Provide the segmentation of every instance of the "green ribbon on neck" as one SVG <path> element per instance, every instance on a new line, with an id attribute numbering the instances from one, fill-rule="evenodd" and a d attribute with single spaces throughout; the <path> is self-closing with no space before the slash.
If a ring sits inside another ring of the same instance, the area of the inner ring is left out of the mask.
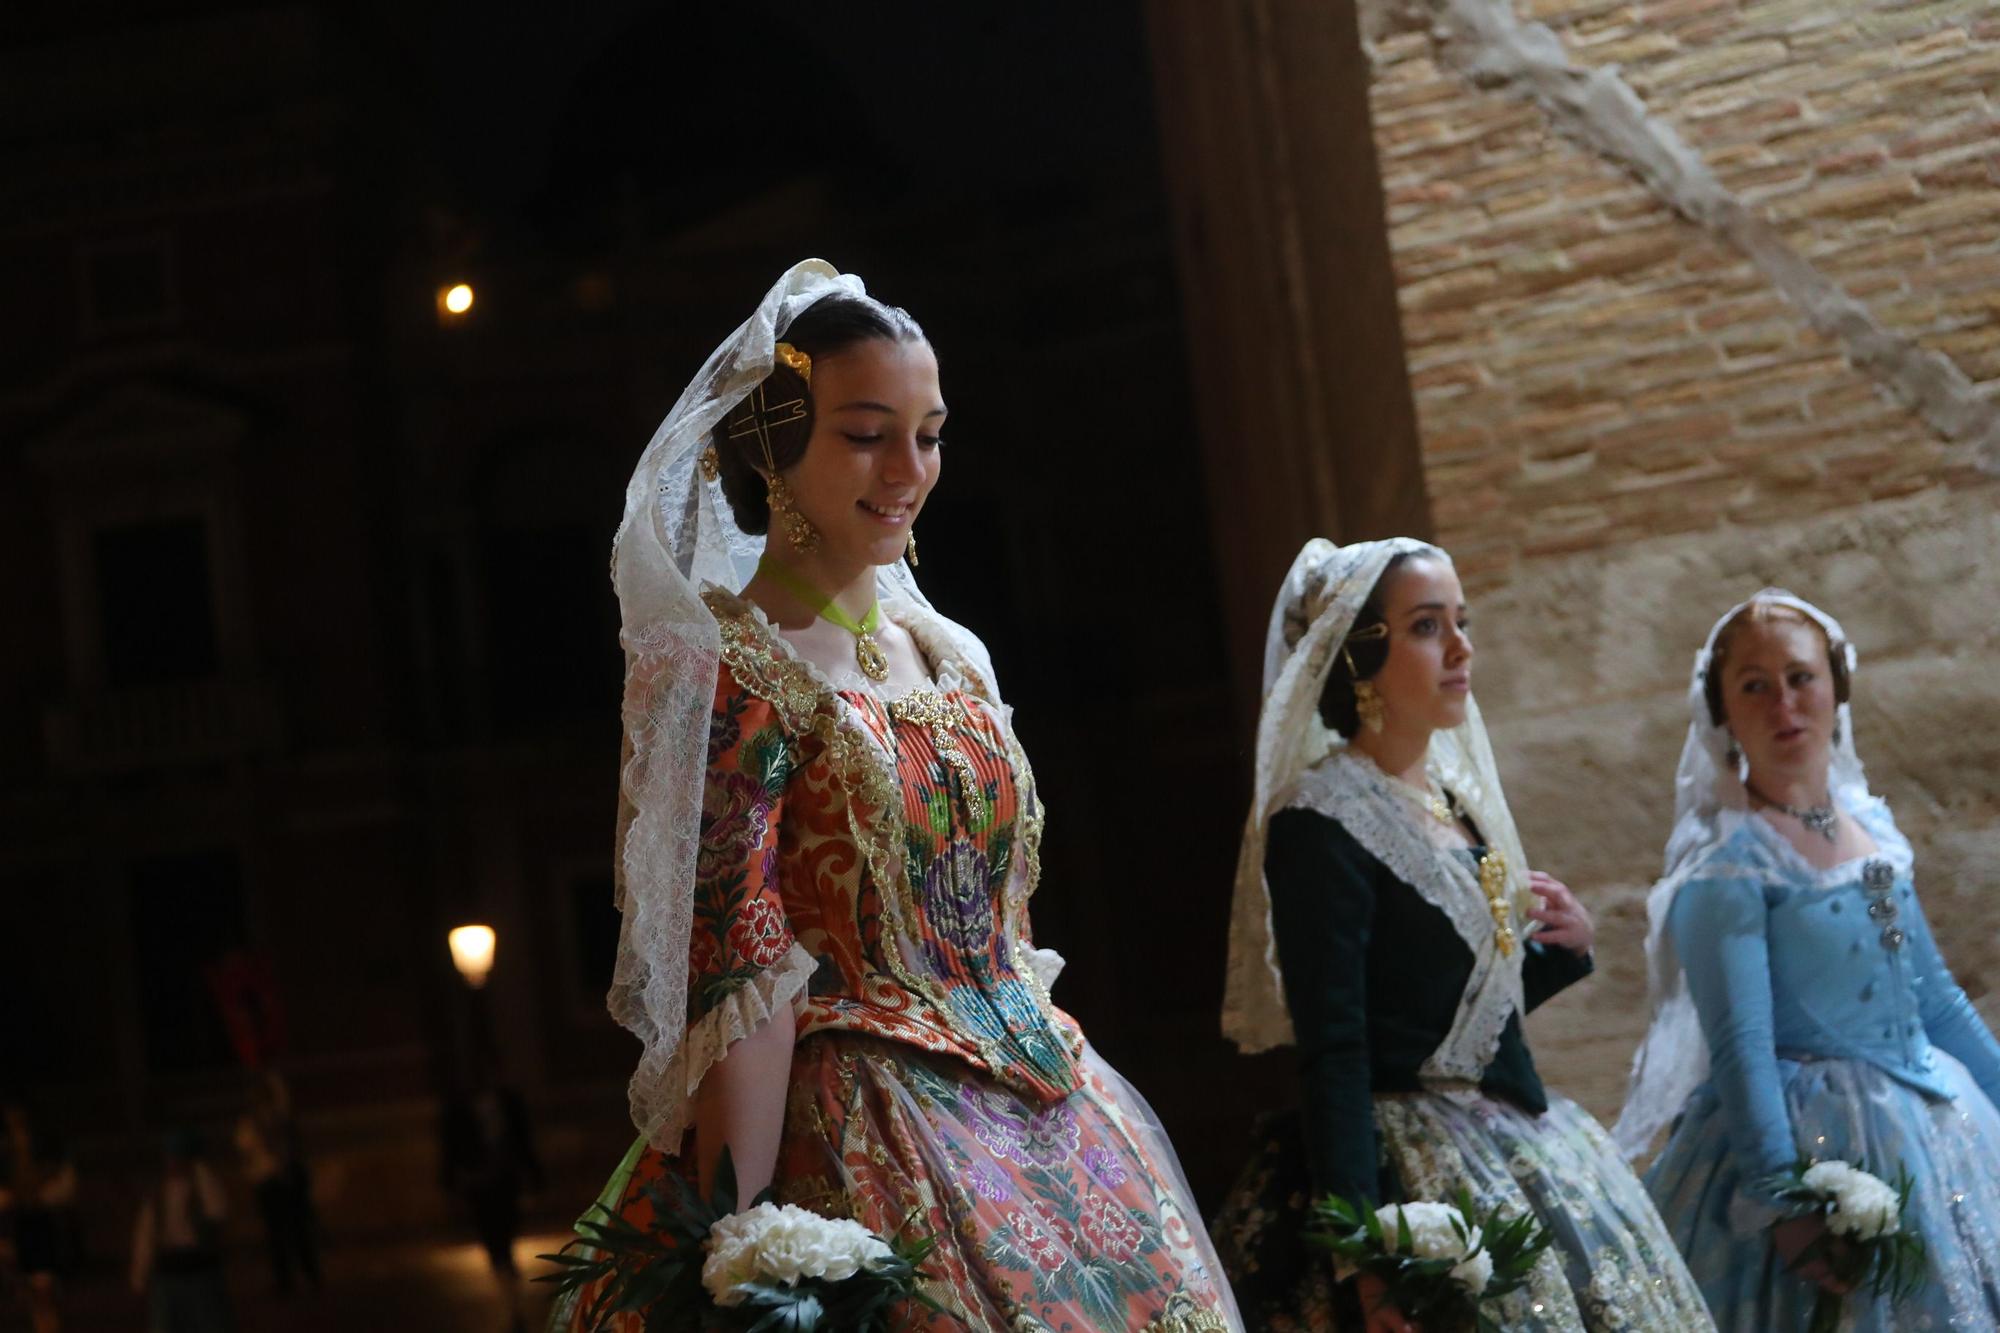
<path id="1" fill-rule="evenodd" d="M 767 553 L 760 558 L 757 568 L 758 576 L 767 576 L 812 608 L 814 614 L 843 629 L 855 637 L 858 664 L 865 675 L 878 682 L 887 679 L 888 667 L 886 654 L 872 636 L 879 629 L 882 618 L 879 600 L 871 606 L 866 616 L 858 621 L 834 601 L 802 577 L 774 559 Z"/>

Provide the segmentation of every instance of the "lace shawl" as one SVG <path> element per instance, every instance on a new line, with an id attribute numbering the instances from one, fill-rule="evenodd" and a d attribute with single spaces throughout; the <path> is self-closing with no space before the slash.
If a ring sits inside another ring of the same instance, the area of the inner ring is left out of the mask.
<path id="1" fill-rule="evenodd" d="M 1339 822 L 1362 846 L 1425 901 L 1442 912 L 1474 958 L 1450 1031 L 1418 1072 L 1425 1080 L 1451 1084 L 1477 1083 L 1493 1057 L 1510 1016 L 1523 1011 L 1522 949 L 1503 954 L 1489 902 L 1473 869 L 1453 849 L 1460 845 L 1438 835 L 1444 828 L 1425 817 L 1370 760 L 1342 750 L 1301 774 L 1286 806 L 1310 810 Z"/>

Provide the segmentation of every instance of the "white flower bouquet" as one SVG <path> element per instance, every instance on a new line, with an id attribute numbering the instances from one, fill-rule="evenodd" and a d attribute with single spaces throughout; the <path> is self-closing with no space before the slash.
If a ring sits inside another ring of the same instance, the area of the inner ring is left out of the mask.
<path id="1" fill-rule="evenodd" d="M 920 1289 L 923 1262 L 936 1243 L 932 1238 L 882 1237 L 854 1221 L 823 1216 L 761 1196 L 743 1211 L 735 1211 L 733 1172 L 726 1151 L 717 1168 L 716 1198 L 704 1201 L 687 1182 L 671 1174 L 644 1188 L 655 1215 L 653 1229 L 640 1229 L 600 1204 L 578 1226 L 579 1238 L 557 1255 L 541 1256 L 560 1266 L 550 1280 L 566 1298 L 588 1300 L 582 1326 L 601 1330 L 615 1314 L 639 1314 L 647 1333 L 814 1333 L 818 1330 L 890 1333 L 907 1301 L 935 1310 L 935 1302 Z"/>
<path id="2" fill-rule="evenodd" d="M 1821 1259 L 1836 1282 L 1850 1290 L 1866 1285 L 1871 1294 L 1897 1302 L 1914 1290 L 1925 1272 L 1925 1249 L 1921 1238 L 1901 1228 L 1913 1183 L 1906 1169 L 1899 1169 L 1894 1185 L 1846 1161 L 1804 1161 L 1761 1182 L 1764 1191 L 1779 1201 L 1786 1219 L 1816 1216 L 1824 1218 L 1826 1231 L 1796 1259 L 1794 1267 Z M 1823 1287 L 1817 1295 L 1808 1333 L 1831 1333 L 1840 1326 L 1844 1296 Z"/>
<path id="3" fill-rule="evenodd" d="M 1414 1202 L 1376 1208 L 1332 1196 L 1315 1203 L 1307 1240 L 1331 1252 L 1337 1277 L 1372 1276 L 1382 1283 L 1387 1301 L 1430 1333 L 1499 1329 L 1484 1307 L 1522 1286 L 1552 1237 L 1529 1215 L 1504 1220 L 1497 1211 L 1483 1219 L 1476 1214 L 1469 1195 L 1461 1190 L 1456 1203 Z"/>

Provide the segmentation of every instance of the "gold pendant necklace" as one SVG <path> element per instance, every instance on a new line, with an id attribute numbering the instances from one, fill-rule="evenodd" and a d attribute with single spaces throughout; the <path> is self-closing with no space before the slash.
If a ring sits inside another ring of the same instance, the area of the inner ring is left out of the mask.
<path id="1" fill-rule="evenodd" d="M 874 637 L 882 619 L 879 601 L 871 606 L 866 616 L 858 621 L 817 589 L 766 554 L 760 559 L 757 569 L 759 574 L 766 574 L 814 609 L 815 615 L 849 632 L 855 637 L 857 665 L 862 674 L 870 680 L 879 683 L 888 680 L 889 664 L 886 652 Z"/>
<path id="2" fill-rule="evenodd" d="M 890 667 L 886 653 L 872 635 L 872 630 L 879 622 L 879 604 L 871 613 L 869 621 L 860 626 L 844 624 L 839 620 L 833 621 L 855 634 L 857 663 L 864 675 L 877 682 L 887 681 Z"/>
<path id="3" fill-rule="evenodd" d="M 1408 800 L 1421 808 L 1433 818 L 1448 827 L 1456 824 L 1456 815 L 1448 796 L 1426 776 L 1426 785 L 1423 789 L 1401 778 L 1385 774 L 1394 785 L 1397 791 Z"/>

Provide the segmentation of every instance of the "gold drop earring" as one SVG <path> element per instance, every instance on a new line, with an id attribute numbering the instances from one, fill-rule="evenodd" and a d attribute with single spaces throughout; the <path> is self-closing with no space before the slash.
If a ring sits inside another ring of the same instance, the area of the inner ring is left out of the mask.
<path id="1" fill-rule="evenodd" d="M 1370 732 L 1378 734 L 1383 731 L 1385 723 L 1385 709 L 1379 692 L 1370 680 L 1355 681 L 1354 688 L 1357 717 Z"/>
<path id="2" fill-rule="evenodd" d="M 909 564 L 913 569 L 919 566 L 917 546 L 912 526 L 906 545 L 906 558 Z"/>
<path id="3" fill-rule="evenodd" d="M 788 540 L 794 551 L 800 554 L 808 554 L 817 549 L 820 536 L 818 531 L 798 509 L 785 480 L 774 469 L 767 481 L 768 505 L 773 515 L 782 521 Z"/>
<path id="4" fill-rule="evenodd" d="M 1351 677 L 1357 677 L 1353 683 L 1357 718 L 1372 733 L 1380 734 L 1385 727 L 1386 711 L 1380 693 L 1371 680 L 1359 679 L 1349 645 L 1355 641 L 1385 639 L 1389 636 L 1387 622 L 1379 622 L 1364 629 L 1350 632 L 1342 645 L 1341 652 Z"/>

